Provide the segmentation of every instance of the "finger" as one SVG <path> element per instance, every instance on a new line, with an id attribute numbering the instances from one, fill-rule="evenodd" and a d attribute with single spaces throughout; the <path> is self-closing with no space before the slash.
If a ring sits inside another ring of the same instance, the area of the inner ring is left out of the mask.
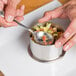
<path id="1" fill-rule="evenodd" d="M 63 10 L 62 7 L 60 7 L 56 9 L 49 12 L 47 12 L 45 13 L 43 18 L 39 19 L 40 24 L 41 23 L 52 19 L 57 18 L 63 14 Z"/>
<path id="2" fill-rule="evenodd" d="M 15 16 L 16 12 L 16 8 L 17 4 L 16 6 L 12 5 L 14 4 L 9 1 L 7 7 L 5 9 L 5 20 L 8 22 L 12 22 Z"/>
<path id="3" fill-rule="evenodd" d="M 7 0 L 0 0 L 5 4 L 7 4 Z"/>
<path id="4" fill-rule="evenodd" d="M 67 29 L 64 33 L 62 37 L 56 41 L 55 46 L 58 48 L 65 44 L 75 33 L 76 31 L 76 20 L 73 20 Z"/>
<path id="5" fill-rule="evenodd" d="M 7 27 L 17 26 L 17 23 L 13 22 L 9 23 L 5 23 L 2 27 L 8 28 Z"/>
<path id="6" fill-rule="evenodd" d="M 67 40 L 66 40 L 63 36 L 59 38 L 55 43 L 55 47 L 58 48 L 62 46 Z"/>
<path id="7" fill-rule="evenodd" d="M 20 22 L 20 21 L 24 20 L 24 17 L 22 16 L 18 17 L 15 18 L 15 19 Z"/>
<path id="8" fill-rule="evenodd" d="M 45 16 L 37 21 L 40 23 L 41 23 L 51 20 L 53 18 L 50 16 Z"/>
<path id="9" fill-rule="evenodd" d="M 67 38 L 71 38 L 69 37 L 73 36 L 74 33 L 75 35 L 76 30 L 76 19 L 74 19 L 70 24 L 66 31 L 65 30 L 64 37 Z"/>
<path id="10" fill-rule="evenodd" d="M 70 41 L 65 44 L 63 48 L 65 50 L 63 51 L 67 51 L 71 48 L 76 44 L 76 34 Z"/>
<path id="11" fill-rule="evenodd" d="M 16 10 L 15 8 L 8 6 L 7 6 L 5 10 L 5 18 L 7 22 L 12 22 L 15 16 Z"/>
<path id="12" fill-rule="evenodd" d="M 24 15 L 24 11 L 25 7 L 23 4 L 20 9 L 17 9 L 16 14 L 16 16 L 23 16 Z"/>
<path id="13" fill-rule="evenodd" d="M 0 16 L 0 26 L 5 27 L 9 27 L 18 25 L 16 24 L 18 23 L 13 22 L 9 22 L 11 23 L 6 22 L 4 18 Z"/>
<path id="14" fill-rule="evenodd" d="M 3 27 L 8 27 L 17 26 L 18 24 L 13 21 L 14 22 L 8 23 L 5 21 L 5 25 L 4 23 Z M 16 20 L 20 22 L 21 21 L 24 19 L 22 15 L 21 17 L 16 17 Z"/>
<path id="15" fill-rule="evenodd" d="M 17 23 L 13 22 L 9 23 L 5 22 L 5 24 L 1 27 L 6 27 L 4 28 L 8 27 L 17 26 Z"/>
<path id="16" fill-rule="evenodd" d="M 5 10 L 5 18 L 7 22 L 12 22 L 15 16 L 16 12 L 16 8 L 19 3 L 21 0 L 15 0 L 17 1 L 13 0 L 8 0 L 6 9 Z"/>
<path id="17" fill-rule="evenodd" d="M 4 7 L 4 4 L 1 0 L 0 2 L 0 11 L 2 11 Z"/>
<path id="18" fill-rule="evenodd" d="M 61 16 L 64 12 L 64 11 L 70 3 L 68 1 L 68 3 L 58 8 L 56 8 L 56 9 L 49 12 L 46 12 L 43 17 L 44 18 L 42 18 L 37 21 L 41 23 L 55 18 L 61 17 Z M 63 16 L 62 17 L 63 19 Z"/>
<path id="19" fill-rule="evenodd" d="M 64 12 L 59 18 L 65 19 L 68 18 L 68 17 Z"/>

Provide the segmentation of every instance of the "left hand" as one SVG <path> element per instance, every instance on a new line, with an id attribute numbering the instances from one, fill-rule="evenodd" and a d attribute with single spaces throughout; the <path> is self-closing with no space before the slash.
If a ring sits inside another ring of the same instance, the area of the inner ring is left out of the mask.
<path id="1" fill-rule="evenodd" d="M 58 48 L 62 46 L 63 44 L 64 46 L 63 47 L 64 51 L 66 51 L 70 49 L 70 48 L 76 44 L 76 0 L 71 0 L 73 1 L 70 1 L 64 5 L 54 10 L 46 12 L 44 15 L 44 17 L 39 20 L 39 22 L 43 22 L 56 18 L 69 18 L 71 22 L 69 26 L 66 31 L 65 31 L 63 35 L 60 39 L 56 41 L 55 46 Z"/>
<path id="2" fill-rule="evenodd" d="M 21 0 L 0 0 L 0 11 L 4 11 L 4 17 L 1 17 L 0 15 L 0 26 L 4 27 L 8 27 L 15 26 L 18 24 L 14 22 L 13 19 L 16 19 L 17 21 L 21 21 L 25 18 L 23 18 L 24 12 L 24 5 L 21 6 L 20 9 L 16 9 L 17 6 Z"/>

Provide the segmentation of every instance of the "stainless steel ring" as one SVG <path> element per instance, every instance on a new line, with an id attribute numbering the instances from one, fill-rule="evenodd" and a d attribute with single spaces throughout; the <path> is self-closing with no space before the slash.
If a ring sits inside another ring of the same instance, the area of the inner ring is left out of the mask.
<path id="1" fill-rule="evenodd" d="M 52 45 L 46 45 L 48 46 L 37 44 L 39 43 L 35 43 L 33 40 L 32 41 L 30 37 L 30 50 L 33 56 L 33 58 L 37 59 L 35 60 L 44 61 L 53 61 L 61 57 L 61 56 L 63 52 L 63 47 L 57 48 L 56 48 L 54 44 Z M 58 26 L 57 25 L 55 26 L 59 28 L 62 29 L 62 28 Z"/>

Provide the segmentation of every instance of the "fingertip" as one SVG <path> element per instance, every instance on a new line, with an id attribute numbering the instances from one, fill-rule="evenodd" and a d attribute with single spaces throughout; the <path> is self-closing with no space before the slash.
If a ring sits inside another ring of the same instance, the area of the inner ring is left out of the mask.
<path id="1" fill-rule="evenodd" d="M 41 19 L 38 20 L 39 23 L 43 23 L 44 21 Z"/>
<path id="2" fill-rule="evenodd" d="M 56 41 L 55 43 L 55 47 L 58 48 L 57 43 Z"/>
<path id="3" fill-rule="evenodd" d="M 16 14 L 16 16 L 23 16 L 24 15 L 24 11 L 25 7 L 23 4 L 20 8 L 21 9 L 17 9 Z"/>
<path id="4" fill-rule="evenodd" d="M 64 46 L 63 49 L 65 51 L 69 50 L 68 46 Z"/>
<path id="5" fill-rule="evenodd" d="M 55 47 L 58 48 L 59 48 L 63 45 L 62 44 L 60 41 L 56 41 L 55 43 Z"/>
<path id="6" fill-rule="evenodd" d="M 50 20 L 46 17 L 44 17 L 40 19 L 37 21 L 40 23 L 42 23 Z"/>
<path id="7" fill-rule="evenodd" d="M 8 15 L 6 15 L 5 18 L 7 22 L 12 22 L 14 18 L 14 16 Z"/>
<path id="8" fill-rule="evenodd" d="M 68 43 L 64 45 L 63 49 L 64 51 L 68 51 L 73 45 L 73 43 L 69 42 Z"/>
<path id="9" fill-rule="evenodd" d="M 23 16 L 15 18 L 17 21 L 21 21 L 24 20 L 24 17 Z"/>
<path id="10" fill-rule="evenodd" d="M 22 5 L 20 9 L 23 10 L 25 9 L 25 5 Z"/>
<path id="11" fill-rule="evenodd" d="M 24 18 L 22 15 L 20 18 L 21 21 L 25 19 Z"/>

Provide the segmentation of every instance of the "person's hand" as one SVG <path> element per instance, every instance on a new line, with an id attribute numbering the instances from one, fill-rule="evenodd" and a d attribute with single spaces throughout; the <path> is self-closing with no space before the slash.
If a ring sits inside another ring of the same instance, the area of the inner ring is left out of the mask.
<path id="1" fill-rule="evenodd" d="M 22 21 L 23 19 L 24 9 L 24 5 L 21 6 L 20 9 L 16 9 L 17 6 L 20 1 L 21 0 L 0 0 L 0 11 L 4 11 L 4 17 L 1 17 L 0 15 L 0 26 L 5 27 L 17 26 L 17 22 L 16 24 L 13 20 L 14 18 L 19 21 Z"/>
<path id="2" fill-rule="evenodd" d="M 65 51 L 69 50 L 72 46 L 76 44 L 76 0 L 71 0 L 73 1 L 70 1 L 66 4 L 54 10 L 46 12 L 44 15 L 44 17 L 39 20 L 40 23 L 56 18 L 69 18 L 71 22 L 69 26 L 65 32 L 64 32 L 63 36 L 56 41 L 55 46 L 58 48 L 62 46 L 63 44 L 64 46 L 63 47 L 64 51 Z"/>

